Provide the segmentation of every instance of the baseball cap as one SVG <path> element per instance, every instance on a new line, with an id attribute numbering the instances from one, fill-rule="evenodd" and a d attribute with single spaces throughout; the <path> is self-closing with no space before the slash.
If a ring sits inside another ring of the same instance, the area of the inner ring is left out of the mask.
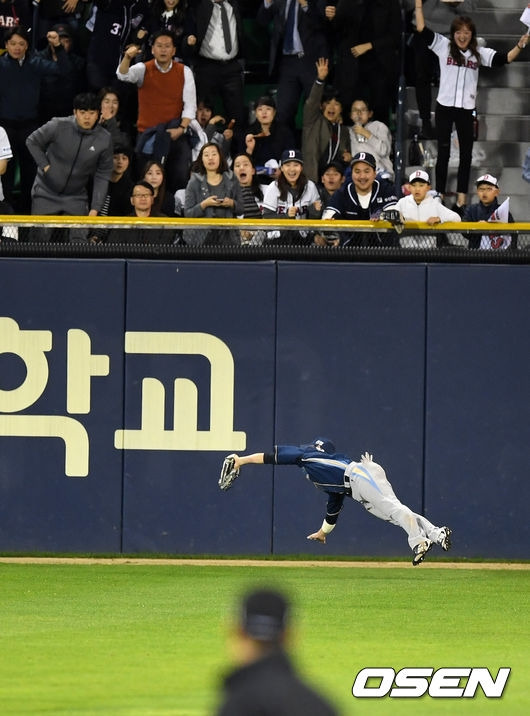
<path id="1" fill-rule="evenodd" d="M 415 181 L 422 181 L 430 184 L 430 179 L 428 173 L 422 170 L 416 170 L 410 174 L 409 179 L 409 183 L 413 183 Z"/>
<path id="2" fill-rule="evenodd" d="M 335 454 L 336 450 L 335 446 L 333 442 L 327 438 L 323 437 L 316 437 L 311 443 L 304 445 L 299 446 L 304 449 L 311 448 L 329 454 Z"/>
<path id="3" fill-rule="evenodd" d="M 272 642 L 280 641 L 286 628 L 289 609 L 288 601 L 282 593 L 269 589 L 258 589 L 247 594 L 243 600 L 240 621 L 242 630 L 252 638 L 259 641 Z"/>
<path id="4" fill-rule="evenodd" d="M 369 153 L 363 152 L 359 152 L 352 158 L 351 163 L 352 168 L 356 163 L 363 162 L 367 164 L 375 170 L 376 168 L 376 161 L 373 155 Z"/>
<path id="5" fill-rule="evenodd" d="M 476 185 L 484 184 L 489 184 L 493 186 L 498 188 L 498 182 L 497 178 L 489 174 L 485 174 L 481 176 L 476 180 Z"/>
<path id="6" fill-rule="evenodd" d="M 284 151 L 281 156 L 280 162 L 280 166 L 286 162 L 291 161 L 296 161 L 303 164 L 303 160 L 301 151 L 297 149 L 290 149 Z"/>
<path id="7" fill-rule="evenodd" d="M 260 96 L 256 102 L 255 106 L 256 108 L 263 105 L 264 106 L 271 107 L 275 109 L 276 107 L 276 103 L 273 97 L 269 95 L 263 95 L 265 96 Z"/>
<path id="8" fill-rule="evenodd" d="M 56 32 L 61 37 L 65 37 L 72 38 L 72 34 L 70 29 L 67 25 L 63 24 L 55 24 L 51 29 Z"/>
<path id="9" fill-rule="evenodd" d="M 328 169 L 332 168 L 339 172 L 341 175 L 345 175 L 345 170 L 343 165 L 339 162 L 335 161 L 331 161 L 324 166 L 320 173 L 320 174 L 324 174 Z"/>

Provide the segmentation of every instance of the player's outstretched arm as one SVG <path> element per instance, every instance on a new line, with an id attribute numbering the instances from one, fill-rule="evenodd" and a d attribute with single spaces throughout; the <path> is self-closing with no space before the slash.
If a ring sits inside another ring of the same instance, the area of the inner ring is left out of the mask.
<path id="1" fill-rule="evenodd" d="M 240 469 L 243 465 L 252 463 L 257 464 L 264 464 L 264 453 L 257 453 L 246 456 L 239 456 L 234 453 L 224 458 L 221 468 L 220 475 L 218 481 L 218 485 L 221 490 L 226 491 L 230 489 L 238 477 L 239 477 Z"/>
<path id="2" fill-rule="evenodd" d="M 264 464 L 264 453 L 262 452 L 260 453 L 256 453 L 245 456 L 239 456 L 235 454 L 233 455 L 235 463 L 235 467 L 239 468 L 247 464 Z"/>

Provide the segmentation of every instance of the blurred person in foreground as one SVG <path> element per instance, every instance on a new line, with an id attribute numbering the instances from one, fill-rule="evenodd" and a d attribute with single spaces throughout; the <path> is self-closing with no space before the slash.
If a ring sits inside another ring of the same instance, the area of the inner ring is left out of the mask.
<path id="1" fill-rule="evenodd" d="M 243 598 L 233 633 L 231 645 L 237 666 L 224 680 L 224 701 L 217 711 L 217 716 L 331 716 L 337 713 L 334 708 L 300 678 L 296 672 L 287 651 L 289 631 L 290 605 L 285 595 L 273 589 L 258 589 L 250 592 Z"/>

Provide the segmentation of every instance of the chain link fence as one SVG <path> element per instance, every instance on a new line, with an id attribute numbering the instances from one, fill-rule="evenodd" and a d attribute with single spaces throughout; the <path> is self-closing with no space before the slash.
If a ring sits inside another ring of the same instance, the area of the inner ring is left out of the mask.
<path id="1" fill-rule="evenodd" d="M 407 255 L 429 259 L 452 256 L 466 262 L 475 252 L 495 254 L 501 263 L 517 254 L 517 262 L 526 262 L 530 257 L 530 223 L 501 224 L 475 223 L 449 224 L 433 227 L 424 224 L 408 223 L 396 226 L 388 222 L 256 220 L 157 219 L 64 217 L 25 217 L 3 216 L 0 220 L 0 255 L 36 253 L 40 255 L 55 254 L 63 247 L 67 256 L 79 251 L 88 256 L 92 248 L 98 254 L 141 255 L 159 255 L 162 250 L 167 255 L 215 253 L 230 256 L 284 256 L 291 251 L 298 258 L 304 255 L 332 260 L 333 256 L 355 260 L 357 254 L 375 252 L 389 260 L 403 258 Z"/>

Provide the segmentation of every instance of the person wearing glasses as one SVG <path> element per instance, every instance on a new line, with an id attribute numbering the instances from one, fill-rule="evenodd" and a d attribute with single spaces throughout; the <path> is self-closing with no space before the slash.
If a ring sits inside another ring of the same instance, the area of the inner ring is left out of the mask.
<path id="1" fill-rule="evenodd" d="M 107 243 L 132 244 L 148 245 L 153 244 L 172 244 L 175 238 L 175 231 L 170 229 L 151 227 L 140 224 L 131 228 L 117 228 L 111 230 Z M 153 209 L 155 198 L 155 192 L 153 186 L 146 181 L 141 180 L 133 185 L 130 199 L 132 207 L 132 211 L 129 216 L 141 219 L 155 217 L 164 217 L 165 215 Z"/>
<path id="2" fill-rule="evenodd" d="M 389 128 L 385 123 L 373 119 L 373 110 L 366 99 L 357 99 L 352 103 L 350 116 L 353 124 L 349 127 L 351 154 L 346 160 L 351 161 L 351 157 L 360 152 L 367 152 L 374 156 L 376 163 L 376 170 L 378 177 L 394 180 L 394 173 L 392 161 L 390 155 L 392 148 L 392 136 Z"/>

